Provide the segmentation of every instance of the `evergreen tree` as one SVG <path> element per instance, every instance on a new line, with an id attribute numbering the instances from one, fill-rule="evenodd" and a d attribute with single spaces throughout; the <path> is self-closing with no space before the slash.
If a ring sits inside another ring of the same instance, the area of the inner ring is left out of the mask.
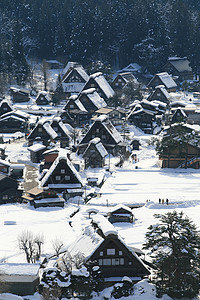
<path id="1" fill-rule="evenodd" d="M 158 295 L 160 296 L 166 293 L 171 297 L 181 298 L 185 297 L 188 299 L 192 298 L 198 294 L 199 290 L 200 270 L 199 271 L 200 257 L 199 253 L 200 247 L 200 240 L 199 233 L 195 225 L 187 216 L 185 217 L 182 212 L 180 213 L 173 211 L 164 215 L 158 214 L 154 215 L 159 221 L 159 223 L 150 226 L 146 234 L 146 242 L 144 245 L 144 249 L 150 250 L 156 270 L 157 277 L 155 281 L 158 291 Z"/>

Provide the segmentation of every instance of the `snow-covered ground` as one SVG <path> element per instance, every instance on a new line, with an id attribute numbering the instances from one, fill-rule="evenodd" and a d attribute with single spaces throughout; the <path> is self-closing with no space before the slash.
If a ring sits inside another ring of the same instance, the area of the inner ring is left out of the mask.
<path id="1" fill-rule="evenodd" d="M 0 206 L 0 235 L 1 239 L 0 254 L 0 261 L 13 262 L 25 262 L 25 256 L 18 248 L 18 236 L 25 230 L 31 231 L 35 235 L 39 234 L 44 236 L 43 255 L 54 254 L 52 243 L 55 239 L 61 240 L 66 248 L 80 234 L 82 230 L 89 222 L 89 217 L 88 210 L 92 208 L 98 209 L 99 213 L 105 215 L 113 206 L 121 203 L 140 207 L 132 209 L 136 219 L 134 223 L 115 223 L 114 225 L 127 244 L 142 249 L 142 245 L 145 241 L 145 234 L 149 225 L 155 223 L 154 213 L 165 213 L 173 210 L 182 211 L 193 220 L 196 225 L 200 227 L 199 211 L 200 209 L 200 170 L 188 169 L 161 169 L 158 162 L 158 158 L 153 147 L 149 145 L 150 136 L 144 135 L 139 131 L 135 130 L 135 134 L 141 139 L 142 149 L 136 152 L 139 162 L 134 162 L 130 159 L 122 168 L 115 168 L 111 158 L 111 165 L 112 173 L 102 171 L 101 176 L 107 173 L 107 179 L 100 191 L 101 197 L 96 197 L 89 201 L 87 205 L 80 205 L 71 203 L 66 204 L 64 208 L 43 208 L 35 209 L 26 204 L 9 204 Z M 29 154 L 25 140 L 17 141 L 6 145 L 6 152 L 11 162 L 27 162 L 29 159 Z M 147 292 L 136 294 L 125 299 L 153 300 L 157 299 L 150 285 L 143 281 L 140 285 L 139 291 L 143 289 Z M 166 200 L 169 199 L 169 204 L 159 204 L 159 198 Z M 0 300 L 11 299 L 8 295 L 0 295 Z M 28 298 L 32 300 L 39 300 L 39 294 Z M 71 219 L 70 215 L 78 209 L 80 210 Z M 99 300 L 103 300 L 103 295 L 93 298 Z M 166 296 L 162 298 L 166 300 L 170 298 Z M 93 174 L 97 172 L 99 170 L 93 170 Z M 70 227 L 69 220 L 72 222 Z"/>

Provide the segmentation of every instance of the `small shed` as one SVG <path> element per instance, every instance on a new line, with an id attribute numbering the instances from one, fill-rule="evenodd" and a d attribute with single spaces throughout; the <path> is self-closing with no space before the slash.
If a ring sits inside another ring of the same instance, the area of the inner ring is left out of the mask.
<path id="1" fill-rule="evenodd" d="M 34 163 L 38 163 L 43 159 L 42 155 L 45 150 L 46 150 L 46 146 L 40 143 L 36 143 L 31 146 L 27 148 L 30 152 L 30 157 L 32 162 Z"/>
<path id="2" fill-rule="evenodd" d="M 21 296 L 33 294 L 36 292 L 37 287 L 39 283 L 39 270 L 40 266 L 39 264 L 17 263 L 3 263 L 1 264 L 0 265 L 0 282 L 4 283 L 0 285 L 0 292 L 3 293 L 12 293 L 17 295 L 21 295 Z"/>
<path id="3" fill-rule="evenodd" d="M 122 205 L 118 205 L 112 209 L 108 214 L 109 218 L 108 219 L 111 223 L 120 222 L 127 222 L 131 223 L 133 222 L 135 218 L 132 212 L 131 208 L 127 207 L 129 206 Z"/>

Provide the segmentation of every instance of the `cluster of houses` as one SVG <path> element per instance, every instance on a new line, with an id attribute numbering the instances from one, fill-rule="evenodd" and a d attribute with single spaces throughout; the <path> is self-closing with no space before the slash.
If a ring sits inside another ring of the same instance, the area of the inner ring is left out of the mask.
<path id="1" fill-rule="evenodd" d="M 74 163 L 72 157 L 74 152 L 83 162 L 84 168 L 104 168 L 106 164 L 106 157 L 111 155 L 120 158 L 120 164 L 131 155 L 130 148 L 139 150 L 139 142 L 137 138 L 127 141 L 116 126 L 132 124 L 138 127 L 146 133 L 151 134 L 159 132 L 168 135 L 173 126 L 183 126 L 190 132 L 197 131 L 200 124 L 200 112 L 197 107 L 184 99 L 176 99 L 176 91 L 181 82 L 193 80 L 193 74 L 187 58 L 174 57 L 169 59 L 162 73 L 154 74 L 143 91 L 144 95 L 143 100 L 135 100 L 127 107 L 113 107 L 109 104 L 117 89 L 123 90 L 129 83 L 138 84 L 138 80 L 141 76 L 141 67 L 136 64 L 131 64 L 118 73 L 110 85 L 101 72 L 89 75 L 82 66 L 75 62 L 69 62 L 63 70 L 61 83 L 65 100 L 63 105 L 56 107 L 51 105 L 51 97 L 47 91 L 39 92 L 31 106 L 30 102 L 32 98 L 27 90 L 12 87 L 10 100 L 1 100 L 0 105 L 0 133 L 13 133 L 19 130 L 26 135 L 27 143 L 27 148 L 30 153 L 30 161 L 35 164 L 39 172 L 38 185 L 29 190 L 23 191 L 20 180 L 23 176 L 24 165 L 10 163 L 2 146 L 0 153 L 0 204 L 19 201 L 27 202 L 35 208 L 49 206 L 63 207 L 68 200 L 75 197 L 84 197 L 84 182 L 80 175 L 80 164 Z M 101 268 L 104 278 L 128 276 L 136 281 L 150 274 L 147 262 L 141 258 L 143 254 L 141 250 L 127 246 L 119 236 L 112 223 L 119 222 L 134 222 L 134 217 L 131 209 L 122 205 L 109 212 L 106 218 L 98 214 L 90 213 L 91 221 L 91 227 L 95 229 L 93 235 L 85 233 L 79 237 L 75 243 L 71 245 L 69 249 L 71 256 L 82 249 L 84 256 L 89 260 L 95 261 Z M 13 292 L 25 282 L 29 283 L 23 293 L 33 292 L 39 281 L 39 266 L 31 267 L 26 271 L 27 266 L 18 264 L 4 273 L 5 282 L 8 275 L 10 279 L 9 287 L 13 287 Z M 188 141 L 187 150 L 187 163 L 178 149 L 174 149 L 170 155 L 160 157 L 163 167 L 187 167 L 200 168 L 200 145 Z M 26 104 L 24 109 L 17 109 L 17 104 Z M 0 265 L 0 273 L 4 268 L 4 264 Z M 20 274 L 24 272 L 25 278 Z M 17 267 L 18 273 L 14 272 Z M 197 93 L 193 96 L 198 97 Z M 18 294 L 22 293 L 17 290 Z"/>

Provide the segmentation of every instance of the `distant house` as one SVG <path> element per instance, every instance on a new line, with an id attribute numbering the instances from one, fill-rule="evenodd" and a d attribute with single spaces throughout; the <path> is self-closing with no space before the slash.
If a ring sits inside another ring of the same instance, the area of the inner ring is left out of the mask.
<path id="1" fill-rule="evenodd" d="M 85 164 L 85 168 L 91 167 L 92 168 L 100 168 L 104 167 L 105 163 L 105 158 L 108 154 L 107 150 L 105 148 L 101 142 L 100 138 L 94 138 L 89 142 L 88 146 L 84 152 L 83 155 L 84 160 Z"/>
<path id="2" fill-rule="evenodd" d="M 94 231 L 92 227 L 87 227 L 84 233 L 76 239 L 74 243 L 69 246 L 68 251 L 72 257 L 78 253 L 79 253 L 85 258 L 85 262 L 90 262 L 94 264 L 99 266 L 105 281 L 114 282 L 119 282 L 124 276 L 128 276 L 132 280 L 136 282 L 140 280 L 146 276 L 150 275 L 149 270 L 139 256 L 143 253 L 137 249 L 133 250 L 133 248 L 127 246 L 122 238 L 118 234 L 116 230 L 110 222 L 104 217 L 97 214 L 92 214 L 92 223 L 97 229 L 98 234 Z"/>
<path id="3" fill-rule="evenodd" d="M 140 128 L 146 133 L 152 133 L 153 131 L 153 123 L 155 120 L 155 116 L 157 112 L 156 110 L 156 106 L 155 105 L 149 106 L 147 100 L 146 102 L 142 101 L 144 102 L 136 103 L 130 111 L 127 117 L 127 120 L 136 126 Z"/>
<path id="4" fill-rule="evenodd" d="M 158 100 L 167 104 L 169 104 L 170 100 L 170 95 L 166 89 L 165 86 L 161 85 L 157 86 L 156 86 L 154 91 L 151 93 L 147 99 L 149 101 Z"/>
<path id="5" fill-rule="evenodd" d="M 136 63 L 132 63 L 130 64 L 121 70 L 117 72 L 131 72 L 131 73 L 136 75 L 137 73 L 141 73 L 141 71 L 142 67 Z"/>
<path id="6" fill-rule="evenodd" d="M 13 110 L 11 106 L 7 100 L 2 100 L 0 103 L 0 116 L 4 114 Z"/>
<path id="7" fill-rule="evenodd" d="M 29 115 L 21 111 L 17 110 L 18 111 L 10 111 L 0 116 L 0 132 L 11 133 L 18 131 L 22 132 L 27 133 L 28 129 L 28 123 Z"/>
<path id="8" fill-rule="evenodd" d="M 113 208 L 113 209 L 109 211 L 108 215 L 109 219 L 108 217 L 109 222 L 113 223 L 118 222 L 127 222 L 132 223 L 134 220 L 134 216 L 132 210 L 128 206 L 122 205 L 117 205 L 117 206 Z"/>
<path id="9" fill-rule="evenodd" d="M 56 139 L 60 141 L 60 146 L 63 148 L 65 148 L 69 146 L 70 137 L 69 134 L 70 134 L 67 128 L 63 122 L 62 121 L 60 117 L 55 117 L 50 124 L 53 129 L 57 134 L 57 138 Z"/>
<path id="10" fill-rule="evenodd" d="M 18 181 L 6 175 L 2 174 L 0 174 L 0 204 L 11 203 L 18 201 L 19 201 L 22 194 L 22 190 L 18 187 Z"/>
<path id="11" fill-rule="evenodd" d="M 173 114 L 171 119 L 172 123 L 176 123 L 185 122 L 187 120 L 187 116 L 183 109 L 179 108 L 177 108 Z"/>
<path id="12" fill-rule="evenodd" d="M 36 125 L 30 133 L 28 137 L 28 145 L 30 146 L 34 144 L 32 143 L 37 143 L 39 142 L 46 146 L 48 145 L 50 141 L 55 141 L 55 140 L 58 136 L 49 123 L 46 119 L 42 120 L 42 118 Z"/>
<path id="13" fill-rule="evenodd" d="M 98 117 L 92 125 L 86 134 L 80 142 L 78 146 L 78 149 L 79 153 L 83 153 L 87 147 L 89 142 L 93 139 L 93 138 L 98 137 L 100 138 L 102 143 L 108 152 L 109 152 L 115 155 L 119 154 L 120 151 L 124 151 L 122 149 L 126 148 L 126 147 L 122 141 L 123 141 L 122 137 L 115 127 L 114 127 L 110 121 L 107 116 L 103 115 L 99 117 Z"/>
<path id="14" fill-rule="evenodd" d="M 146 86 L 154 89 L 157 87 L 155 86 L 164 85 L 167 91 L 170 92 L 175 92 L 176 90 L 177 85 L 170 75 L 166 72 L 162 72 L 164 73 L 159 73 L 154 76 Z"/>
<path id="15" fill-rule="evenodd" d="M 83 192 L 82 189 L 82 180 L 79 174 L 76 170 L 74 166 L 68 158 L 67 156 L 67 152 L 63 150 L 63 151 L 60 150 L 58 155 L 54 162 L 53 163 L 40 180 L 40 183 L 41 187 L 47 187 L 54 190 L 58 192 L 62 192 L 65 194 L 65 198 L 67 199 L 71 197 L 80 196 L 81 196 Z"/>
<path id="16" fill-rule="evenodd" d="M 192 68 L 191 68 L 189 60 L 185 57 L 181 58 L 182 57 L 169 57 L 167 62 L 163 68 L 163 69 L 174 77 L 177 77 L 180 82 L 186 80 L 193 80 L 193 75 Z"/>
<path id="17" fill-rule="evenodd" d="M 7 293 L 23 296 L 33 294 L 35 293 L 39 284 L 39 270 L 40 266 L 39 264 L 17 263 L 1 263 L 0 266 L 0 293 Z M 8 295 L 9 298 L 9 294 Z"/>
<path id="18" fill-rule="evenodd" d="M 58 196 L 56 191 L 49 189 L 41 189 L 37 187 L 35 187 L 28 191 L 27 191 L 26 195 L 23 195 L 23 197 L 24 201 L 29 202 L 34 208 L 45 207 L 64 207 L 64 202 L 65 202 L 63 198 Z"/>
<path id="19" fill-rule="evenodd" d="M 67 122 L 74 125 L 72 126 L 80 126 L 84 124 L 88 123 L 91 117 L 91 113 L 89 113 L 80 101 L 78 97 L 78 95 L 71 95 L 67 101 L 63 111 L 61 115 L 60 115 L 64 123 L 63 117 L 64 118 L 71 118 L 71 120 Z"/>
<path id="20" fill-rule="evenodd" d="M 15 87 L 11 87 L 10 90 L 11 95 L 11 99 L 13 102 L 14 103 L 28 102 L 30 99 L 30 92 L 28 90 L 16 88 Z"/>
<path id="21" fill-rule="evenodd" d="M 106 101 L 110 98 L 112 98 L 113 97 L 115 93 L 110 85 L 101 72 L 97 72 L 89 76 L 89 78 L 84 87 L 82 91 L 85 90 L 92 88 L 95 88 L 97 92 L 100 96 L 102 98 Z"/>
<path id="22" fill-rule="evenodd" d="M 63 69 L 64 68 L 64 64 L 56 60 L 46 60 L 46 62 L 48 65 L 49 69 Z"/>
<path id="23" fill-rule="evenodd" d="M 101 98 L 95 89 L 96 88 L 89 88 L 91 89 L 84 90 L 79 94 L 78 98 L 87 111 L 91 113 L 95 112 L 96 110 L 107 106 L 107 104 L 103 98 Z"/>
<path id="24" fill-rule="evenodd" d="M 51 100 L 51 99 L 48 92 L 44 91 L 43 91 L 39 92 L 39 93 L 36 98 L 36 100 L 35 100 L 37 105 L 49 105 L 49 104 Z"/>
<path id="25" fill-rule="evenodd" d="M 89 77 L 83 67 L 79 65 L 71 65 L 66 71 L 62 78 L 62 85 L 64 93 L 65 93 L 69 96 L 73 94 L 80 94 L 78 93 L 82 90 L 89 78 Z"/>
<path id="26" fill-rule="evenodd" d="M 122 89 L 128 85 L 130 83 L 134 83 L 132 84 L 138 85 L 138 82 L 134 75 L 130 72 L 123 72 L 125 73 L 121 73 L 117 74 L 117 75 L 113 81 L 112 85 L 114 89 Z"/>

